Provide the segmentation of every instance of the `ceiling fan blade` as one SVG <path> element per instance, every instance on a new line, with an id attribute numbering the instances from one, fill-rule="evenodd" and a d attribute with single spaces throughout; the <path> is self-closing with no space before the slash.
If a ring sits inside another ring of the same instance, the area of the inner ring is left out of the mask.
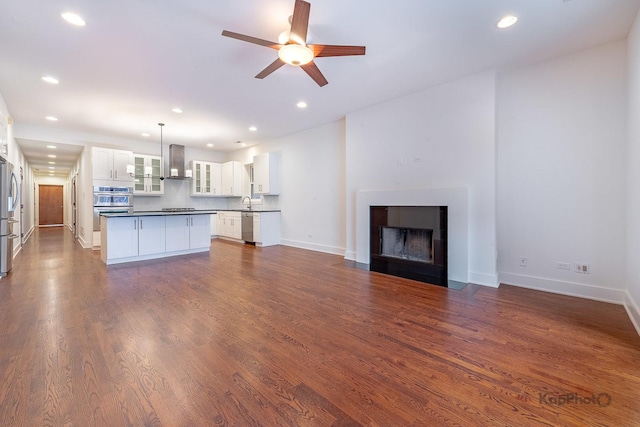
<path id="1" fill-rule="evenodd" d="M 296 0 L 292 17 L 289 42 L 304 45 L 306 45 L 310 8 L 310 3 L 302 0 Z"/>
<path id="2" fill-rule="evenodd" d="M 365 55 L 366 47 L 364 46 L 352 46 L 330 45 L 323 45 L 316 44 L 312 45 L 306 46 L 313 50 L 315 57 L 323 57 L 344 56 L 361 55 Z"/>
<path id="3" fill-rule="evenodd" d="M 257 75 L 256 74 L 255 78 L 262 79 L 266 77 L 284 65 L 286 64 L 278 58 L 272 63 L 263 70 Z"/>
<path id="4" fill-rule="evenodd" d="M 283 46 L 277 43 L 261 39 L 246 35 L 225 30 L 223 30 L 222 35 L 228 37 L 255 44 L 275 49 L 279 49 Z"/>
<path id="5" fill-rule="evenodd" d="M 329 83 L 328 82 L 315 63 L 312 61 L 308 63 L 300 66 L 317 84 L 321 87 Z"/>

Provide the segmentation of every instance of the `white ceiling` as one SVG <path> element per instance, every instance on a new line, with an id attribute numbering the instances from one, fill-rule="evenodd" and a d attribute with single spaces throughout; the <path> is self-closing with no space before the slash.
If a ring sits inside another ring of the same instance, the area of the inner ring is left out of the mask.
<path id="1" fill-rule="evenodd" d="M 275 41 L 279 33 L 286 29 L 295 0 L 174 1 L 114 0 L 0 0 L 0 89 L 18 129 L 41 128 L 131 140 L 145 140 L 141 132 L 150 132 L 148 140 L 159 141 L 158 121 L 165 122 L 164 141 L 205 149 L 207 143 L 215 144 L 213 150 L 228 151 L 240 148 L 236 141 L 254 144 L 340 119 L 350 112 L 483 70 L 516 66 L 548 59 L 626 37 L 640 5 L 640 0 L 425 0 L 377 1 L 311 0 L 310 43 L 366 45 L 366 56 L 318 58 L 316 63 L 330 83 L 320 89 L 302 70 L 286 65 L 262 81 L 253 77 L 278 57 L 275 50 L 220 36 L 223 29 Z M 16 138 L 30 162 L 45 160 L 46 151 L 16 133 Z M 73 10 L 84 17 L 88 25 L 74 28 L 60 18 L 61 11 Z M 513 28 L 498 30 L 494 24 L 507 13 L 518 15 L 519 21 Z M 40 81 L 43 75 L 53 75 L 61 81 L 57 86 Z M 309 104 L 303 111 L 294 105 L 302 99 Z M 44 119 L 51 114 L 60 120 L 52 124 Z M 182 107 L 184 114 L 170 112 L 173 107 Z M 258 132 L 248 131 L 250 126 L 257 126 Z"/>

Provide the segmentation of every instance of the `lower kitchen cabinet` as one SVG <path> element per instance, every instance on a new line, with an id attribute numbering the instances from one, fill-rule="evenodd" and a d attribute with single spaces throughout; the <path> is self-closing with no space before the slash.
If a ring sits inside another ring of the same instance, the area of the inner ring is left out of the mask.
<path id="1" fill-rule="evenodd" d="M 147 217 L 139 217 L 138 242 L 138 255 L 147 255 L 161 253 L 165 252 L 165 217 L 159 216 L 151 216 Z"/>
<path id="2" fill-rule="evenodd" d="M 280 212 L 276 211 L 272 212 L 257 212 L 253 211 L 253 240 L 257 246 L 270 246 L 280 244 Z M 217 211 L 217 236 L 240 240 L 242 240 L 242 215 L 241 211 Z"/>
<path id="3" fill-rule="evenodd" d="M 235 239 L 242 239 L 241 216 L 240 212 L 227 211 L 229 212 L 217 212 L 218 220 L 218 236 L 225 237 Z"/>
<path id="4" fill-rule="evenodd" d="M 209 248 L 211 244 L 210 219 L 210 215 L 190 215 L 189 235 L 190 243 L 190 249 L 203 248 Z"/>
<path id="5" fill-rule="evenodd" d="M 189 249 L 189 221 L 190 215 L 174 215 L 166 217 L 166 252 L 180 251 Z"/>
<path id="6" fill-rule="evenodd" d="M 207 215 L 175 215 L 166 217 L 166 252 L 181 251 L 189 249 L 206 248 L 210 247 L 211 234 L 210 229 L 210 217 Z"/>
<path id="7" fill-rule="evenodd" d="M 198 214 L 196 215 L 176 215 L 109 216 L 103 217 L 104 221 L 101 221 L 101 260 L 107 264 L 112 264 L 151 259 L 184 254 L 209 251 L 210 245 L 210 214 Z"/>
<path id="8" fill-rule="evenodd" d="M 126 258 L 130 257 L 137 256 L 139 252 L 138 239 L 138 217 L 115 217 L 109 219 L 109 227 L 106 226 L 107 221 L 101 221 L 101 254 L 103 260 L 108 259 Z"/>
<path id="9" fill-rule="evenodd" d="M 264 247 L 280 244 L 280 212 L 262 212 L 258 213 L 254 213 L 253 224 L 253 236 L 256 245 Z"/>

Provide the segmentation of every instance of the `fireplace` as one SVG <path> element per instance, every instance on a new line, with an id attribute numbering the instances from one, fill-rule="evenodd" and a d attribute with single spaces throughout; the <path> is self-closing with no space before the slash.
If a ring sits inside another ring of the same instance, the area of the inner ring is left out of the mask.
<path id="1" fill-rule="evenodd" d="M 370 270 L 374 271 L 447 287 L 448 280 L 447 273 L 447 206 L 370 206 Z"/>

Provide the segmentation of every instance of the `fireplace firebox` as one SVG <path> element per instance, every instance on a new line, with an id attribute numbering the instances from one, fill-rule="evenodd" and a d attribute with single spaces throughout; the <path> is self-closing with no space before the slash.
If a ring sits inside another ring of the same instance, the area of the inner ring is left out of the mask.
<path id="1" fill-rule="evenodd" d="M 448 282 L 447 273 L 447 206 L 370 206 L 370 270 L 446 287 Z"/>

